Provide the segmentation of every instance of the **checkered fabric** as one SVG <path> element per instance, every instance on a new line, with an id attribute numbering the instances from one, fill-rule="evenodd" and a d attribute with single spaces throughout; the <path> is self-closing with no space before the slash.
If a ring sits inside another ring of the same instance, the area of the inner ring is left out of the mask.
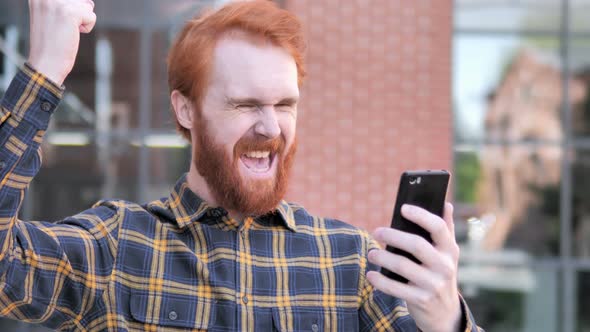
<path id="1" fill-rule="evenodd" d="M 180 179 L 167 197 L 142 205 L 124 201 L 100 201 L 89 210 L 57 222 L 22 221 L 17 218 L 27 187 L 41 167 L 40 145 L 52 114 L 62 97 L 63 90 L 26 65 L 19 72 L 1 101 L 0 116 L 0 315 L 61 330 L 102 331 L 169 331 L 192 330 L 228 331 L 417 331 L 403 301 L 374 290 L 365 278 L 366 270 L 377 268 L 367 263 L 367 251 L 378 246 L 364 231 L 339 221 L 312 216 L 299 206 L 282 201 L 273 214 L 238 222 L 230 218 L 224 209 L 210 207 L 188 188 L 185 176 Z M 472 317 L 463 301 L 465 331 L 478 331 Z"/>

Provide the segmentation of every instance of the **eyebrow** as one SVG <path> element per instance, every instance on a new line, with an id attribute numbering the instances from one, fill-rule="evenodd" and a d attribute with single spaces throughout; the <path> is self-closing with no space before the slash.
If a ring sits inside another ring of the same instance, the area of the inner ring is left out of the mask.
<path id="1" fill-rule="evenodd" d="M 265 102 L 259 99 L 255 98 L 227 98 L 227 102 L 230 104 L 234 105 L 245 104 L 260 105 L 264 105 L 266 103 Z M 283 104 L 292 105 L 297 103 L 299 98 L 297 97 L 289 97 L 281 99 L 279 102 L 275 103 L 277 104 Z"/>

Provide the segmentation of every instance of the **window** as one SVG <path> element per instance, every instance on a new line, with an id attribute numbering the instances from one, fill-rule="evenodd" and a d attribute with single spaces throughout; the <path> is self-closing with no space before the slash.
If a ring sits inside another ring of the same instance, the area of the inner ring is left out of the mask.
<path id="1" fill-rule="evenodd" d="M 590 60 L 590 26 L 587 19 L 590 3 L 586 0 L 505 0 L 455 0 L 453 88 L 455 131 L 455 157 L 456 201 L 458 207 L 468 212 L 457 214 L 466 217 L 478 215 L 480 223 L 467 223 L 467 233 L 459 275 L 461 286 L 473 307 L 479 323 L 488 331 L 589 331 L 587 306 L 590 258 L 590 202 L 587 197 L 590 174 Z M 463 194 L 472 186 L 471 196 Z"/>

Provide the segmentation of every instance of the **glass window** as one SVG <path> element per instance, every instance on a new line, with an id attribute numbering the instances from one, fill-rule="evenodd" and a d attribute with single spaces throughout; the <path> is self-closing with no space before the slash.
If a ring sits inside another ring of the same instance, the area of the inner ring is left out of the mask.
<path id="1" fill-rule="evenodd" d="M 112 198 L 137 201 L 137 164 L 138 148 L 123 142 L 111 142 L 107 148 L 98 148 L 97 145 L 71 133 L 64 137 L 64 133 L 48 134 L 43 149 L 43 167 L 32 182 L 22 216 L 24 219 L 53 221 L 59 220 L 90 208 L 97 200 Z"/>
<path id="2" fill-rule="evenodd" d="M 588 197 L 588 188 L 590 188 L 590 150 L 586 148 L 579 148 L 573 153 L 571 170 L 572 174 L 572 229 L 573 251 L 574 255 L 586 258 L 590 257 L 590 201 Z"/>
<path id="3" fill-rule="evenodd" d="M 478 325 L 484 328 L 488 332 L 523 331 L 531 331 L 556 332 L 562 330 L 558 327 L 559 287 L 559 280 L 557 270 L 550 268 L 532 267 L 527 265 L 525 260 L 517 255 L 498 254 L 472 255 L 463 250 L 461 254 L 464 258 L 459 268 L 459 282 L 461 291 L 477 321 Z M 506 262 L 507 258 L 511 264 L 499 264 L 494 262 Z"/>
<path id="4" fill-rule="evenodd" d="M 183 21 L 194 16 L 205 7 L 213 5 L 216 1 L 214 0 L 196 1 L 192 0 L 169 0 L 165 1 L 153 0 L 127 0 L 123 1 L 115 0 L 102 0 L 96 2 L 95 12 L 101 20 L 96 23 L 105 26 L 133 27 L 138 28 L 145 25 L 151 28 L 169 26 L 182 24 Z"/>
<path id="5" fill-rule="evenodd" d="M 515 1 L 493 0 L 457 0 L 455 3 L 454 19 L 455 29 L 462 29 L 467 30 L 471 29 L 480 30 L 511 31 L 558 31 L 560 26 L 561 12 L 561 1 L 557 0 L 529 0 Z"/>
<path id="6" fill-rule="evenodd" d="M 151 128 L 159 130 L 166 130 L 173 132 L 176 130 L 174 118 L 171 107 L 169 90 L 167 78 L 167 66 L 166 59 L 172 42 L 172 38 L 169 31 L 160 30 L 153 33 L 152 60 L 153 65 L 152 76 L 153 83 L 151 87 L 152 98 L 152 102 L 151 106 L 152 112 L 150 123 Z"/>
<path id="7" fill-rule="evenodd" d="M 168 34 L 163 32 L 149 33 L 152 46 L 151 64 L 148 68 L 151 82 L 148 86 L 147 96 L 151 101 L 146 109 L 142 109 L 140 98 L 141 90 L 140 46 L 141 32 L 137 30 L 114 28 L 105 28 L 82 38 L 76 65 L 64 83 L 68 93 L 63 103 L 63 111 L 56 114 L 56 126 L 65 129 L 90 129 L 109 128 L 127 133 L 138 133 L 142 112 L 147 112 L 148 126 L 155 129 L 174 131 L 175 128 L 170 106 L 167 79 L 166 57 L 170 42 Z M 100 61 L 95 61 L 97 54 Z M 103 126 L 108 121 L 108 127 Z"/>
<path id="8" fill-rule="evenodd" d="M 16 0 L 2 0 L 0 3 L 0 24 L 14 24 L 24 26 L 24 22 L 28 22 L 28 6 L 26 1 Z"/>
<path id="9" fill-rule="evenodd" d="M 95 9 L 98 17 L 97 25 L 91 34 L 83 35 L 81 39 L 76 64 L 64 84 L 67 88 L 65 97 L 53 121 L 54 130 L 106 131 L 117 130 L 128 135 L 130 140 L 139 135 L 140 120 L 142 112 L 147 113 L 149 127 L 159 130 L 174 131 L 175 126 L 170 109 L 166 70 L 166 56 L 176 30 L 188 19 L 199 13 L 204 7 L 211 6 L 215 1 L 173 0 L 164 2 L 158 1 L 131 0 L 127 1 L 105 0 L 97 2 Z M 17 26 L 19 31 L 18 53 L 26 58 L 28 42 L 28 7 L 26 2 L 10 0 L 0 2 L 0 26 L 4 35 L 8 26 Z M 151 46 L 149 55 L 151 62 L 148 66 L 149 73 L 142 75 L 140 66 L 142 33 L 146 33 Z M 147 108 L 142 110 L 140 84 L 143 76 L 149 76 L 147 97 L 150 101 Z"/>
<path id="10" fill-rule="evenodd" d="M 184 147 L 178 146 L 175 148 L 150 148 L 150 158 L 149 195 L 149 199 L 152 200 L 168 196 L 171 189 L 182 174 L 188 172 L 191 155 L 190 147 Z M 163 144 L 166 138 L 154 138 Z M 173 140 L 173 136 L 168 136 Z M 171 144 L 176 144 L 174 140 Z"/>
<path id="11" fill-rule="evenodd" d="M 559 254 L 559 204 L 561 176 L 561 151 L 559 147 L 533 144 L 505 145 L 484 145 L 476 148 L 458 147 L 455 153 L 455 200 L 457 204 L 457 212 L 458 222 L 467 220 L 471 217 L 479 217 L 480 221 L 479 233 L 474 237 L 467 236 L 466 241 L 485 251 L 509 252 L 514 251 L 527 256 L 553 256 Z"/>
<path id="12" fill-rule="evenodd" d="M 528 37 L 517 35 L 494 36 L 457 34 L 454 38 L 453 97 L 455 115 L 455 137 L 459 142 L 472 141 L 527 141 L 532 139 L 550 141 L 559 141 L 563 135 L 560 120 L 561 92 L 561 81 L 558 39 L 550 37 Z"/>
<path id="13" fill-rule="evenodd" d="M 569 0 L 570 10 L 570 30 L 575 33 L 579 32 L 583 32 L 585 33 L 590 32 L 590 21 L 588 18 L 590 11 L 590 0 Z"/>
<path id="14" fill-rule="evenodd" d="M 575 264 L 585 264 L 590 254 L 590 204 L 587 193 L 590 164 L 590 147 L 587 140 L 590 133 L 590 33 L 590 0 L 530 0 L 518 1 L 486 0 L 456 0 L 454 14 L 453 104 L 455 136 L 455 188 L 457 236 L 463 248 L 459 278 L 480 325 L 488 331 L 562 331 L 566 325 L 558 319 L 560 304 L 555 290 L 564 287 L 563 278 L 556 278 L 563 268 L 555 262 L 561 261 L 560 248 L 561 211 L 571 216 L 571 243 L 565 244 L 572 249 Z M 590 314 L 586 300 L 589 296 L 590 272 L 576 272 L 578 278 L 577 331 L 590 331 Z M 567 40 L 561 40 L 561 14 L 565 4 L 569 6 L 568 26 L 571 33 Z M 564 127 L 563 119 L 564 83 L 567 84 L 572 123 Z M 522 286 L 522 271 L 530 272 L 537 288 L 521 291 L 513 289 Z M 562 163 L 564 158 L 569 159 L 568 176 L 572 183 L 562 181 Z M 529 270 L 525 267 L 539 262 L 548 262 L 551 268 Z M 572 150 L 562 150 L 565 137 L 573 137 Z M 563 81 L 565 67 L 570 70 L 568 83 Z M 572 200 L 562 205 L 562 192 Z M 562 299 L 570 304 L 576 299 Z M 547 292 L 535 291 L 546 287 Z"/>
<path id="15" fill-rule="evenodd" d="M 578 276 L 577 293 L 578 297 L 577 310 L 577 332 L 586 332 L 590 331 L 590 271 L 579 272 Z"/>
<path id="16" fill-rule="evenodd" d="M 63 112 L 58 113 L 56 117 L 56 126 L 62 129 L 75 129 L 86 128 L 92 130 L 102 128 L 106 130 L 118 128 L 125 132 L 139 127 L 140 110 L 139 109 L 140 69 L 138 64 L 140 55 L 140 34 L 138 30 L 114 28 L 95 29 L 91 34 L 83 36 L 80 41 L 81 45 L 74 68 L 64 83 L 70 96 L 65 98 L 63 103 L 65 107 Z M 79 102 L 70 102 L 68 98 Z"/>
<path id="17" fill-rule="evenodd" d="M 66 88 L 66 92 L 58 110 L 56 112 L 52 124 L 55 131 L 64 129 L 73 130 L 91 130 L 95 128 L 96 122 L 95 105 L 97 81 L 97 77 L 95 69 L 95 53 L 97 36 L 95 30 L 92 33 L 84 35 L 80 38 L 80 44 L 79 51 L 76 58 L 76 63 L 71 72 L 64 82 Z"/>
<path id="18" fill-rule="evenodd" d="M 575 136 L 584 136 L 586 137 L 590 135 L 590 38 L 572 38 L 569 57 L 571 73 L 570 90 L 569 94 L 572 107 L 572 127 Z"/>

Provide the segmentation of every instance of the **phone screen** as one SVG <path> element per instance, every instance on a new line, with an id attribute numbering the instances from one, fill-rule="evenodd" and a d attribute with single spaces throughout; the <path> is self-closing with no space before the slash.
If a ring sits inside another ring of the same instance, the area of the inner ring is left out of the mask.
<path id="1" fill-rule="evenodd" d="M 444 170 L 427 170 L 423 171 L 407 171 L 403 173 L 401 177 L 393 215 L 391 227 L 406 232 L 412 233 L 421 236 L 431 243 L 432 241 L 429 232 L 405 218 L 401 214 L 401 206 L 408 204 L 419 206 L 438 216 L 443 217 L 445 200 L 450 174 Z M 388 245 L 387 250 L 391 252 L 408 258 L 420 264 L 420 261 L 410 254 L 400 249 Z M 407 279 L 382 267 L 382 273 L 390 278 L 405 283 L 409 282 Z"/>

